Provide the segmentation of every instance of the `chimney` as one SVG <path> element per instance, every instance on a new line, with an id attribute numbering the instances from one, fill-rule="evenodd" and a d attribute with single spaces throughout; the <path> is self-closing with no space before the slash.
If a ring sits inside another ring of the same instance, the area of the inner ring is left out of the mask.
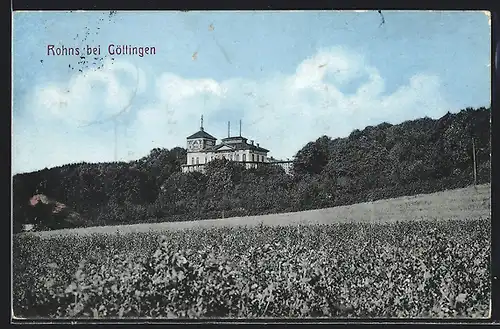
<path id="1" fill-rule="evenodd" d="M 251 140 L 251 145 L 254 145 L 254 140 Z"/>
<path id="2" fill-rule="evenodd" d="M 259 143 L 255 144 L 258 146 L 256 147 L 259 147 Z"/>

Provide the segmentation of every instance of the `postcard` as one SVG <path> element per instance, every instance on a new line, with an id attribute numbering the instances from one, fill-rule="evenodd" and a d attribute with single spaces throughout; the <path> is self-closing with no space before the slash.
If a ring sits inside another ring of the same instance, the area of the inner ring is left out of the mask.
<path id="1" fill-rule="evenodd" d="M 491 308 L 491 149 L 490 145 L 491 73 L 490 15 L 484 12 L 406 11 L 131 11 L 13 12 L 12 190 L 12 320 L 27 319 L 270 319 L 453 319 L 490 318 Z"/>

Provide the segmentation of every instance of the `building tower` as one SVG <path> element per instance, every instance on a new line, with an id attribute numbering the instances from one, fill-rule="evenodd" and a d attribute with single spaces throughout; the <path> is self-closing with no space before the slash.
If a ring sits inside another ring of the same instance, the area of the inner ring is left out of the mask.
<path id="1" fill-rule="evenodd" d="M 203 152 L 210 148 L 214 147 L 217 139 L 211 135 L 204 131 L 203 124 L 203 114 L 201 118 L 200 130 L 191 136 L 187 137 L 187 151 L 188 155 L 187 159 L 187 163 L 192 165 L 197 164 L 203 164 L 207 162 Z"/>

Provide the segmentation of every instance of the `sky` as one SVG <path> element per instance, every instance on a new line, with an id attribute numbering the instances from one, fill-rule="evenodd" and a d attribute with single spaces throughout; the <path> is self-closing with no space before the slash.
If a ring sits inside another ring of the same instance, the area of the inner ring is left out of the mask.
<path id="1" fill-rule="evenodd" d="M 13 16 L 13 39 L 12 170 L 14 174 L 78 162 L 131 161 L 145 156 L 154 148 L 186 147 L 186 138 L 200 129 L 200 115 L 204 116 L 204 130 L 220 140 L 228 135 L 228 120 L 231 124 L 231 136 L 239 134 L 239 120 L 242 120 L 242 135 L 270 150 L 269 156 L 281 159 L 290 158 L 307 143 L 321 136 L 346 137 L 354 130 L 385 122 L 394 124 L 423 117 L 439 118 L 449 111 L 455 113 L 466 107 L 490 107 L 490 18 L 483 12 L 382 11 L 383 18 L 377 11 L 277 11 L 255 12 L 92 12 L 16 12 Z M 108 54 L 109 44 L 155 48 L 155 53 L 143 56 Z M 52 55 L 48 45 L 82 50 L 100 46 L 99 55 Z"/>

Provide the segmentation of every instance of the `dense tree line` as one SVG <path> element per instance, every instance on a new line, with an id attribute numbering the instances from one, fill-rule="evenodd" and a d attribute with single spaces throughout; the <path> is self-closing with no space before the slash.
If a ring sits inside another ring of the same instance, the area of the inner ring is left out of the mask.
<path id="1" fill-rule="evenodd" d="M 280 167 L 268 166 L 256 169 L 245 169 L 237 163 L 221 160 L 210 162 L 205 173 L 181 173 L 181 166 L 186 161 L 186 150 L 178 147 L 173 149 L 153 149 L 150 154 L 136 161 L 92 164 L 78 163 L 14 176 L 13 195 L 15 229 L 23 223 L 52 223 L 51 228 L 70 225 L 59 217 L 65 214 L 53 215 L 47 205 L 29 206 L 29 199 L 36 194 L 43 194 L 66 205 L 80 215 L 80 221 L 71 226 L 123 224 L 157 221 L 178 221 L 296 211 L 349 204 L 385 198 L 424 193 L 466 186 L 473 183 L 473 143 L 476 153 L 477 183 L 490 182 L 490 109 L 483 108 L 477 109 L 468 108 L 456 114 L 449 113 L 436 120 L 424 118 L 395 125 L 385 123 L 354 131 L 346 138 L 333 139 L 323 136 L 299 150 L 294 160 L 293 175 L 288 175 Z"/>

